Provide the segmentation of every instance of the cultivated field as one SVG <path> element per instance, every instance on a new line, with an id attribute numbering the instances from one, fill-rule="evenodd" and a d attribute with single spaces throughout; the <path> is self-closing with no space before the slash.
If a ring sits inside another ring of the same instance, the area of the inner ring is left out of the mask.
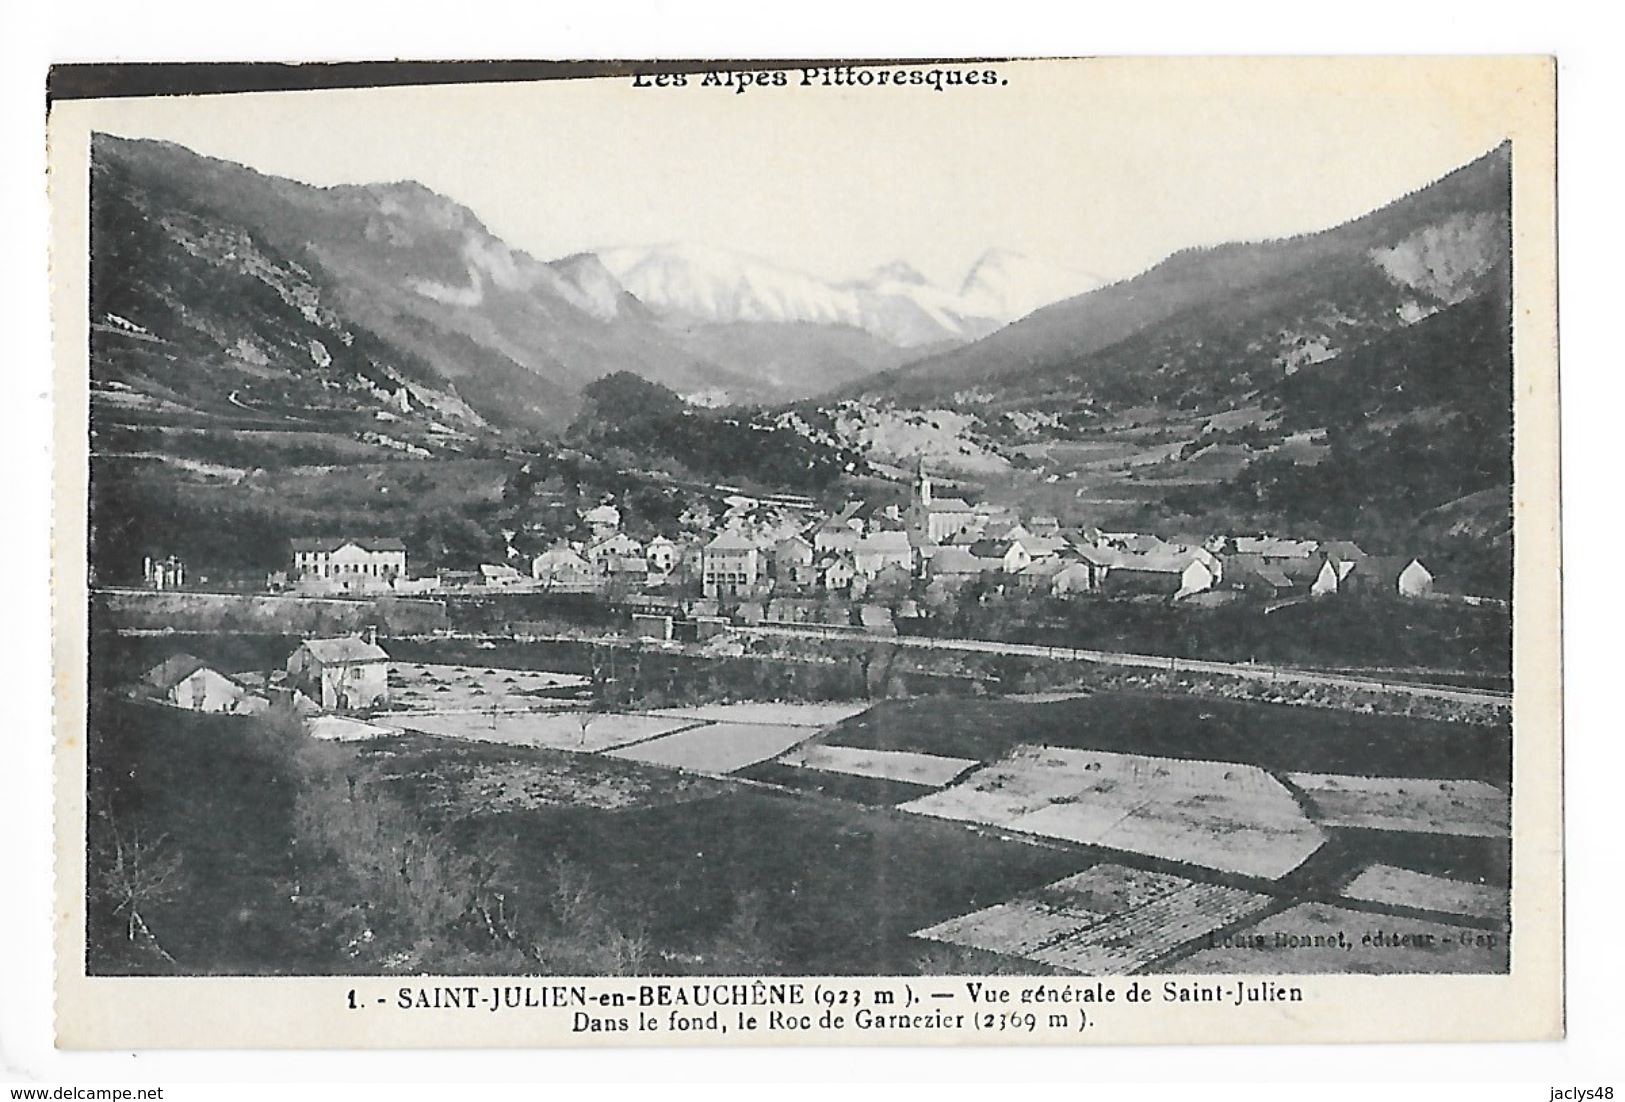
<path id="1" fill-rule="evenodd" d="M 691 721 L 646 715 L 588 712 L 469 712 L 390 715 L 384 722 L 399 729 L 457 739 L 591 753 L 607 750 L 650 739 L 693 725 Z"/>
<path id="2" fill-rule="evenodd" d="M 1503 838 L 1510 837 L 1510 801 L 1507 792 L 1487 783 L 1462 780 L 1444 780 L 1409 777 L 1382 777 L 1292 773 L 1286 779 L 1305 793 L 1319 820 L 1329 825 L 1381 830 L 1453 834 Z"/>
<path id="3" fill-rule="evenodd" d="M 778 759 L 781 764 L 808 769 L 934 787 L 945 785 L 980 763 L 974 760 L 900 751 L 866 750 L 840 746 L 808 744 L 798 747 Z"/>
<path id="4" fill-rule="evenodd" d="M 611 752 L 613 756 L 676 769 L 713 774 L 728 774 L 770 759 L 811 736 L 812 731 L 803 727 L 764 724 L 716 723 L 689 727 L 675 733 L 620 748 Z"/>
<path id="5" fill-rule="evenodd" d="M 1268 908 L 1270 896 L 1114 865 L 1100 865 L 1012 900 L 920 931 L 914 936 L 1037 962 L 1064 971 L 1092 975 L 1119 975 L 1140 971 L 1189 942 Z"/>
<path id="6" fill-rule="evenodd" d="M 1233 763 L 1197 761 L 1021 745 L 1006 758 L 977 771 L 950 788 L 904 805 L 902 810 L 983 824 L 1273 880 L 1293 870 L 1320 847 L 1325 837 L 1281 784 L 1260 768 Z"/>
<path id="7" fill-rule="evenodd" d="M 1388 906 L 1505 923 L 1509 906 L 1509 893 L 1504 887 L 1473 883 L 1425 874 L 1384 864 L 1368 866 L 1342 890 L 1346 899 Z"/>
<path id="8" fill-rule="evenodd" d="M 754 701 L 606 711 L 576 697 L 592 688 L 577 652 L 416 641 L 390 671 L 394 707 L 368 719 L 324 716 L 310 722 L 332 800 L 389 799 L 463 856 L 502 900 L 556 932 L 568 929 L 577 896 L 643 956 L 590 961 L 583 967 L 676 973 L 1150 972 L 1234 967 L 1234 937 L 1271 940 L 1287 914 L 1313 935 L 1381 930 L 1499 933 L 1506 916 L 1506 732 L 1492 729 L 1260 704 L 1107 693 L 1009 698 L 926 697 L 873 704 Z M 369 956 L 353 942 L 332 943 L 334 922 L 360 922 L 353 902 L 338 915 L 308 889 L 310 852 L 293 844 L 312 814 L 296 784 L 252 772 L 216 748 L 241 741 L 248 721 L 141 708 L 139 721 L 94 719 L 122 747 L 103 776 L 124 778 L 152 836 L 172 838 L 196 883 L 182 902 L 154 904 L 150 917 L 180 967 L 233 972 L 369 970 L 434 966 L 435 956 Z M 1308 949 L 1290 962 L 1307 970 L 1504 970 L 1505 949 L 1474 942 L 1458 953 Z M 273 667 L 287 640 L 199 640 L 183 644 L 233 669 Z M 113 653 L 138 672 L 163 640 Z M 184 793 L 201 784 L 211 793 L 189 802 Z"/>
<path id="9" fill-rule="evenodd" d="M 438 712 L 490 710 L 494 708 L 513 710 L 533 708 L 590 693 L 590 679 L 582 675 L 558 672 L 448 664 L 410 663 L 395 663 L 391 670 L 391 711 L 429 711 Z"/>

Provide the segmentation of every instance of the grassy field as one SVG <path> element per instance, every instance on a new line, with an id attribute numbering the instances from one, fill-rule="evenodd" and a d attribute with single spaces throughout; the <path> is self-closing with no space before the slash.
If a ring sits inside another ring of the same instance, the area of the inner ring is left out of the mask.
<path id="1" fill-rule="evenodd" d="M 175 711 L 95 698 L 91 709 L 87 750 L 90 765 L 89 798 L 91 808 L 110 807 L 125 834 L 157 840 L 183 860 L 180 894 L 147 910 L 144 916 L 159 944 L 174 958 L 174 966 L 157 970 L 193 973 L 245 974 L 340 970 L 343 959 L 306 930 L 294 903 L 296 868 L 290 841 L 294 790 L 247 742 L 248 718 L 191 716 Z M 92 974 L 153 970 L 153 961 L 134 968 L 115 938 L 97 936 L 98 916 L 92 909 L 88 967 Z"/>
<path id="2" fill-rule="evenodd" d="M 1021 742 L 1115 752 L 1233 761 L 1278 769 L 1358 774 L 1475 779 L 1506 786 L 1510 778 L 1510 731 L 1507 727 L 1491 728 L 1282 705 L 1117 693 L 1104 693 L 1041 704 L 997 699 L 922 698 L 885 702 L 832 728 L 819 739 L 835 745 L 920 752 L 991 761 Z"/>
<path id="3" fill-rule="evenodd" d="M 902 814 L 759 790 L 607 815 L 574 811 L 521 813 L 484 817 L 467 824 L 475 837 L 512 855 L 520 880 L 541 883 L 558 856 L 591 868 L 593 885 L 617 915 L 641 928 L 676 961 L 702 968 L 705 945 L 733 921 L 742 899 L 755 900 L 773 968 L 790 973 L 917 973 L 925 949 L 908 936 L 922 926 L 995 902 L 1093 864 L 1092 856 L 1007 842 L 992 835 Z"/>

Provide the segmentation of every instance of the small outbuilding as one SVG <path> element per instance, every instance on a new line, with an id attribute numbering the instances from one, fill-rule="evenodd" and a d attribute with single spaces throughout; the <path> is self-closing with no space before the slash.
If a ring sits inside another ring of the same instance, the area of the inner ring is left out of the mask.
<path id="1" fill-rule="evenodd" d="M 258 710 L 251 706 L 247 688 L 231 677 L 215 670 L 202 660 L 189 654 L 176 654 L 150 670 L 143 679 L 143 688 L 152 696 L 170 705 L 203 712 L 228 713 Z"/>

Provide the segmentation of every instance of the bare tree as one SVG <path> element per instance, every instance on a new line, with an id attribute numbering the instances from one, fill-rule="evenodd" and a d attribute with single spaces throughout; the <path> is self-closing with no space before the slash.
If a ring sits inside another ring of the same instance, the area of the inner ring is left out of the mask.
<path id="1" fill-rule="evenodd" d="M 124 832 L 109 809 L 104 809 L 98 814 L 99 828 L 91 853 L 91 891 L 110 915 L 120 916 L 124 924 L 126 940 L 136 942 L 138 937 L 172 964 L 174 959 L 158 943 L 143 915 L 150 907 L 174 898 L 183 888 L 182 858 L 170 844 L 166 834 L 148 840 L 137 830 Z"/>

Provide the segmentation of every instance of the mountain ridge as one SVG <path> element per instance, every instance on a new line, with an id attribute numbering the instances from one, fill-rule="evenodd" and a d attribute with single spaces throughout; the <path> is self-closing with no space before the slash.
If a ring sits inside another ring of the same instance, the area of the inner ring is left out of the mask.
<path id="1" fill-rule="evenodd" d="M 1358 267 L 1367 263 L 1371 249 L 1394 247 L 1406 237 L 1460 213 L 1510 210 L 1510 146 L 1504 143 L 1483 156 L 1371 212 L 1329 229 L 1262 242 L 1240 242 L 1180 250 L 1138 275 L 1044 307 L 982 339 L 862 380 L 850 392 L 900 399 L 938 399 L 964 386 L 1002 386 L 994 381 L 1045 372 L 1088 386 L 1087 359 L 1182 314 L 1224 300 L 1264 294 L 1273 284 L 1277 296 L 1313 279 L 1317 267 L 1353 260 Z"/>
<path id="2" fill-rule="evenodd" d="M 234 263 L 223 256 L 206 261 L 187 251 L 193 242 L 162 230 L 180 219 L 198 223 L 200 236 L 241 237 L 299 267 L 308 292 L 351 327 L 365 328 L 437 377 L 439 386 L 465 392 L 492 417 L 557 431 L 574 418 L 582 386 L 610 372 L 630 369 L 681 392 L 721 392 L 733 401 L 780 401 L 803 397 L 907 358 L 893 345 L 814 325 L 793 325 L 780 332 L 782 355 L 758 372 L 762 339 L 754 330 L 742 331 L 737 342 L 716 327 L 696 336 L 686 326 L 670 324 L 631 295 L 598 259 L 580 255 L 544 262 L 501 241 L 470 209 L 414 181 L 316 187 L 198 154 L 172 143 L 97 134 L 92 143 L 93 188 L 103 191 L 97 209 L 106 235 L 136 225 L 159 229 L 144 236 L 145 249 L 100 272 L 104 292 L 120 279 L 155 295 L 125 294 L 122 301 L 134 324 L 174 325 L 173 303 L 165 303 L 157 288 L 176 271 L 202 263 Z M 268 366 L 303 372 L 305 360 L 296 348 L 266 347 Z M 245 337 L 227 310 L 210 322 L 221 335 L 220 354 Z M 828 379 L 808 368 L 828 360 Z M 266 309 L 279 308 L 239 285 Z"/>

